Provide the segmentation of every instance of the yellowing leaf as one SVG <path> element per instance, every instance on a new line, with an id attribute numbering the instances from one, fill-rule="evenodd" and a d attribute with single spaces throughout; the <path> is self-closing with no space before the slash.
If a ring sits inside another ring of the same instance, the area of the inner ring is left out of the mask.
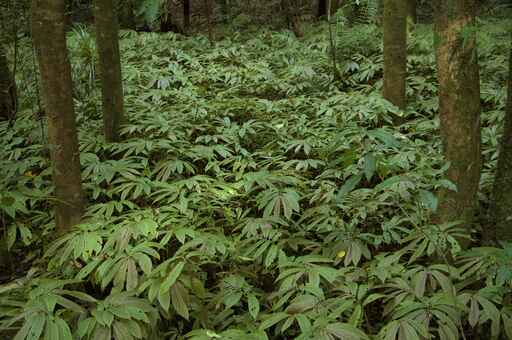
<path id="1" fill-rule="evenodd" d="M 346 253 L 347 252 L 343 250 L 337 253 L 337 258 L 341 258 L 345 257 Z"/>

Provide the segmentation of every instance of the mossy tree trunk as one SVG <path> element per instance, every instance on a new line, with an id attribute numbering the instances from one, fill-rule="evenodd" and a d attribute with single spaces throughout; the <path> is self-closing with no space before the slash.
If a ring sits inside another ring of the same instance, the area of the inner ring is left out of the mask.
<path id="1" fill-rule="evenodd" d="M 17 97 L 16 84 L 13 76 L 9 68 L 8 60 L 6 54 L 4 47 L 0 43 L 0 120 L 4 120 L 13 119 L 15 116 L 17 108 Z"/>
<path id="2" fill-rule="evenodd" d="M 495 227 L 495 232 L 492 230 L 485 230 L 483 234 L 488 234 L 486 239 L 493 239 L 495 234 L 496 239 L 502 241 L 512 241 L 512 48 L 511 50 L 509 64 L 508 96 L 505 113 L 505 118 L 503 134 L 500 145 L 497 171 L 494 184 L 493 197 L 493 201 L 491 207 L 491 214 L 493 218 L 493 224 Z"/>
<path id="3" fill-rule="evenodd" d="M 53 169 L 53 181 L 55 189 L 56 207 L 56 228 L 61 232 L 68 230 L 71 226 L 80 222 L 83 209 L 83 199 L 81 183 L 80 158 L 72 94 L 72 85 L 71 70 L 65 36 L 65 20 L 64 16 L 65 6 L 65 0 L 32 0 L 32 38 L 37 54 L 37 59 L 41 76 L 45 107 L 48 121 L 48 139 Z"/>
<path id="4" fill-rule="evenodd" d="M 417 23 L 417 0 L 406 0 L 407 2 L 407 16 L 410 21 L 415 24 Z"/>
<path id="5" fill-rule="evenodd" d="M 407 32 L 406 5 L 403 0 L 384 0 L 383 33 L 384 31 L 384 67 L 383 94 L 384 98 L 403 110 L 406 105 L 406 86 L 407 64 L 407 45 L 406 47 Z"/>
<path id="6" fill-rule="evenodd" d="M 102 106 L 104 126 L 104 134 L 107 142 L 114 142 L 119 141 L 120 137 L 119 132 L 121 124 L 124 118 L 124 111 L 123 92 L 120 57 L 119 46 L 117 16 L 114 9 L 113 0 L 94 0 L 94 9 L 96 33 L 96 41 L 99 58 L 99 67 L 101 75 L 102 99 Z"/>
<path id="7" fill-rule="evenodd" d="M 480 100 L 479 70 L 476 46 L 476 33 L 474 27 L 474 0 L 434 0 L 433 5 L 435 12 L 435 38 L 437 67 L 439 86 L 439 103 L 440 125 L 444 156 L 450 164 L 447 174 L 448 178 L 457 186 L 457 191 L 441 191 L 438 217 L 439 222 L 462 221 L 469 232 L 475 212 L 481 169 Z"/>

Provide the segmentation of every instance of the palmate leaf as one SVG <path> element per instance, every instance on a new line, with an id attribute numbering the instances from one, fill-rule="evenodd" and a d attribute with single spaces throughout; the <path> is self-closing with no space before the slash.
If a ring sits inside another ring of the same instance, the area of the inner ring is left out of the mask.
<path id="1" fill-rule="evenodd" d="M 260 209 L 264 209 L 264 217 L 268 217 L 272 216 L 277 217 L 283 216 L 289 220 L 294 212 L 300 212 L 300 206 L 299 204 L 300 196 L 295 190 L 291 189 L 278 190 L 276 189 L 267 189 L 259 194 L 256 199 Z"/>

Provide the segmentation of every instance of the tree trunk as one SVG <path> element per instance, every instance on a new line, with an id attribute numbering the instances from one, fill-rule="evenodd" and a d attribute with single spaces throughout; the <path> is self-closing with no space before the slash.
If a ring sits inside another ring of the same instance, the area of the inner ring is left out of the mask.
<path id="1" fill-rule="evenodd" d="M 289 0 L 282 0 L 281 5 L 282 3 L 282 8 L 284 9 L 287 21 L 289 28 L 291 28 L 297 38 L 300 38 L 304 36 L 304 32 L 302 30 L 300 22 L 300 15 L 299 15 L 297 7 L 292 5 L 291 1 Z"/>
<path id="2" fill-rule="evenodd" d="M 0 44 L 0 120 L 4 120 L 13 119 L 15 116 L 17 108 L 17 96 L 16 85 L 14 77 L 10 71 L 6 54 L 4 47 Z"/>
<path id="3" fill-rule="evenodd" d="M 74 109 L 73 105 L 71 69 L 66 45 L 64 12 L 65 8 L 65 0 L 32 0 L 32 39 L 36 49 L 48 122 L 48 134 L 50 153 L 53 169 L 53 178 L 56 200 L 56 226 L 58 231 L 63 232 L 69 229 L 73 225 L 80 222 L 83 209 L 83 200 L 81 184 L 80 159 Z"/>
<path id="4" fill-rule="evenodd" d="M 457 187 L 457 191 L 444 190 L 440 194 L 440 201 L 438 215 L 439 222 L 462 221 L 469 232 L 477 204 L 477 198 L 481 169 L 480 100 L 479 70 L 476 46 L 476 33 L 473 26 L 474 22 L 474 0 L 435 0 L 433 4 L 435 11 L 435 38 L 439 93 L 440 127 L 445 159 L 451 164 L 446 175 Z"/>
<path id="5" fill-rule="evenodd" d="M 185 32 L 188 32 L 190 29 L 190 23 L 191 9 L 190 0 L 183 0 L 183 8 L 184 24 L 184 28 Z"/>
<path id="6" fill-rule="evenodd" d="M 407 50 L 406 41 L 407 33 L 406 6 L 403 0 L 384 0 L 383 30 L 384 34 L 384 66 L 383 97 L 399 108 L 404 109 L 406 105 L 406 86 L 407 64 Z"/>
<path id="7" fill-rule="evenodd" d="M 99 67 L 101 76 L 102 94 L 102 103 L 105 138 L 107 142 L 115 142 L 120 140 L 119 135 L 120 125 L 124 118 L 124 114 L 123 91 L 121 69 L 119 46 L 117 17 L 114 10 L 113 4 L 113 0 L 94 0 L 94 9 L 96 32 L 96 40 L 99 59 Z"/>
<path id="8" fill-rule="evenodd" d="M 212 18 L 212 5 L 211 0 L 204 0 L 205 12 L 207 20 L 207 24 L 208 36 L 210 43 L 213 44 L 213 37 Z"/>
<path id="9" fill-rule="evenodd" d="M 166 13 L 165 17 L 161 19 L 160 24 L 160 31 L 163 32 L 168 32 L 183 33 L 183 31 L 175 22 L 174 24 L 172 14 L 174 11 L 172 7 L 173 3 L 173 1 L 171 0 L 167 0 L 167 4 Z"/>
<path id="10" fill-rule="evenodd" d="M 321 18 L 327 16 L 327 0 L 318 0 L 317 14 L 317 18 Z"/>
<path id="11" fill-rule="evenodd" d="M 407 0 L 407 16 L 410 21 L 414 24 L 418 23 L 417 22 L 417 0 Z"/>
<path id="12" fill-rule="evenodd" d="M 491 213 L 496 231 L 496 239 L 502 241 L 512 241 L 512 48 L 511 50 L 509 64 L 508 96 L 505 113 L 504 130 L 500 145 L 499 155 L 493 193 L 493 201 L 491 207 Z M 487 230 L 483 232 L 491 235 L 486 239 L 494 239 L 493 230 Z"/>
<path id="13" fill-rule="evenodd" d="M 226 24 L 229 22 L 230 14 L 231 14 L 230 5 L 228 0 L 222 0 L 220 1 L 220 5 L 222 16 L 222 21 L 225 25 Z"/>

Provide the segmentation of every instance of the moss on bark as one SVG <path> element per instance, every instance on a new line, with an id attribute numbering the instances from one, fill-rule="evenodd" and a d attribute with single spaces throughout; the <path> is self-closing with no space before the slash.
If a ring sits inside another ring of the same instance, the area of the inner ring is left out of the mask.
<path id="1" fill-rule="evenodd" d="M 118 23 L 114 8 L 113 0 L 94 0 L 94 9 L 96 33 L 96 40 L 99 59 L 99 65 L 101 76 L 103 118 L 105 139 L 109 142 L 119 141 L 119 132 L 120 126 L 124 118 L 124 107 L 122 79 L 118 35 Z"/>
<path id="2" fill-rule="evenodd" d="M 477 194 L 481 172 L 480 97 L 479 70 L 476 46 L 476 36 L 474 28 L 474 0 L 436 0 L 433 5 L 435 12 L 435 38 L 437 67 L 439 86 L 439 103 L 440 125 L 444 156 L 450 164 L 447 174 L 448 178 L 457 186 L 457 191 L 444 191 L 440 193 L 440 203 L 438 217 L 440 222 L 462 221 L 469 232 L 477 204 Z"/>
<path id="3" fill-rule="evenodd" d="M 83 200 L 81 184 L 80 159 L 74 109 L 73 105 L 71 69 L 66 45 L 64 12 L 65 0 L 32 0 L 32 36 L 34 45 L 36 49 L 48 122 L 48 139 L 53 170 L 53 181 L 55 189 L 56 219 L 57 229 L 61 232 L 68 230 L 71 226 L 80 222 L 83 208 Z"/>
<path id="4" fill-rule="evenodd" d="M 383 97 L 398 107 L 404 109 L 406 105 L 406 89 L 407 57 L 407 48 L 406 44 L 407 34 L 406 3 L 402 0 L 385 0 L 384 3 L 383 29 L 384 33 L 384 66 Z"/>

